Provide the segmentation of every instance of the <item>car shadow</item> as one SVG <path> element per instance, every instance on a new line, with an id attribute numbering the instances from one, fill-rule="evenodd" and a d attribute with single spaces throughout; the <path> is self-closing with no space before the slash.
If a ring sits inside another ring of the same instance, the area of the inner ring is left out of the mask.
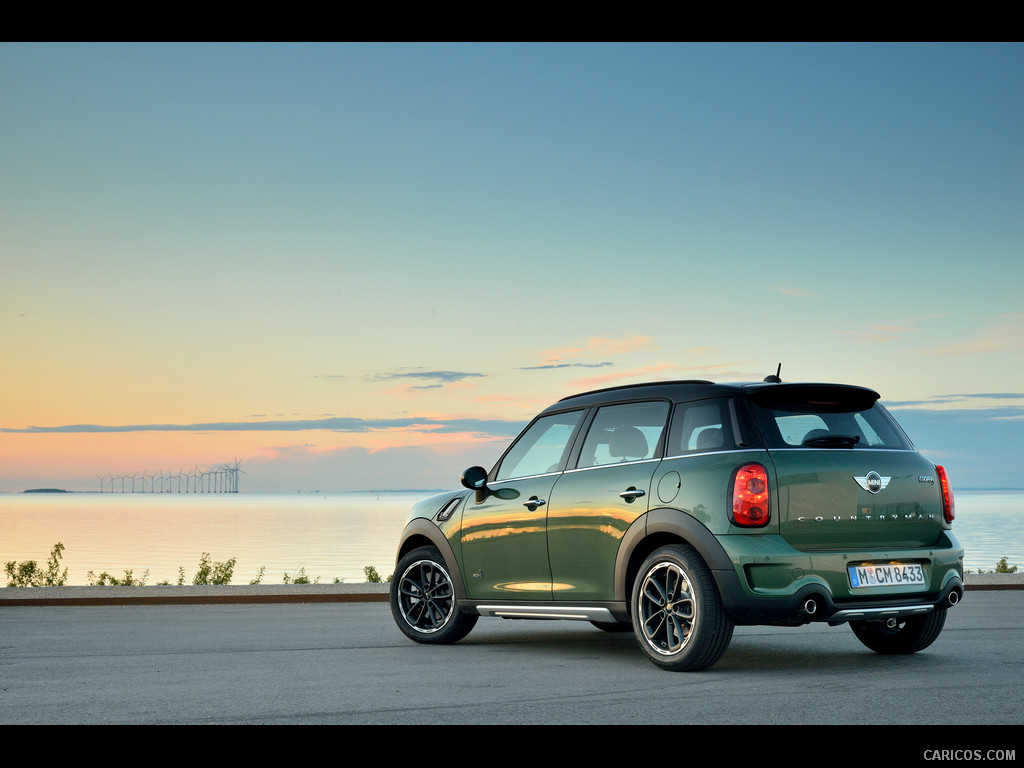
<path id="1" fill-rule="evenodd" d="M 840 630 L 813 633 L 792 629 L 757 631 L 762 628 L 747 628 L 748 633 L 735 635 L 724 655 L 714 666 L 698 674 L 740 672 L 767 669 L 798 672 L 823 671 L 833 675 L 845 671 L 862 673 L 867 663 L 875 670 L 927 670 L 933 666 L 948 664 L 948 658 L 932 649 L 909 655 L 882 655 L 863 647 L 850 632 Z M 502 646 L 513 652 L 545 653 L 577 658 L 581 656 L 611 664 L 620 663 L 650 665 L 631 632 L 606 632 L 581 624 L 566 622 L 510 622 L 481 629 L 483 623 L 457 646 Z"/>

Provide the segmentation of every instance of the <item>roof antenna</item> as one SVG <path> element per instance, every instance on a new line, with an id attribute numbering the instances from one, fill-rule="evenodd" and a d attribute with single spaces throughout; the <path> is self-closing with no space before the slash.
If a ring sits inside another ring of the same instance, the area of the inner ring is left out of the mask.
<path id="1" fill-rule="evenodd" d="M 777 368 L 776 374 L 767 376 L 763 380 L 764 382 L 775 383 L 781 383 L 780 372 L 781 374 L 781 361 Z"/>

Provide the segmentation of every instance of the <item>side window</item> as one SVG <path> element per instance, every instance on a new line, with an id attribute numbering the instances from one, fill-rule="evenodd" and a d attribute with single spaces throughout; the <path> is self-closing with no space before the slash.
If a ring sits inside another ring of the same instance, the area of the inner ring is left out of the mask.
<path id="1" fill-rule="evenodd" d="M 574 411 L 539 418 L 521 435 L 505 455 L 496 474 L 495 480 L 500 481 L 520 477 L 556 472 L 561 468 L 564 457 L 569 447 L 569 442 L 584 411 Z"/>
<path id="2" fill-rule="evenodd" d="M 669 404 L 663 400 L 601 407 L 597 412 L 584 441 L 577 466 L 583 468 L 652 458 L 656 456 L 668 416 Z"/>
<path id="3" fill-rule="evenodd" d="M 735 445 L 733 434 L 734 419 L 727 406 L 727 401 L 722 399 L 712 399 L 677 405 L 674 415 L 666 455 L 679 455 L 691 453 L 720 451 L 733 449 Z"/>

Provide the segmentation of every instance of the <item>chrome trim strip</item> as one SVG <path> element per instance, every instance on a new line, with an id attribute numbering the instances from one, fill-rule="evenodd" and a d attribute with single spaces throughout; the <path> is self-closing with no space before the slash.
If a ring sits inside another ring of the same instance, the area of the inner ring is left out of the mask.
<path id="1" fill-rule="evenodd" d="M 556 476 L 562 474 L 562 471 L 557 471 L 555 472 L 551 472 L 532 475 L 512 477 L 494 481 L 488 484 L 489 488 L 505 483 L 516 481 L 552 476 Z"/>
<path id="2" fill-rule="evenodd" d="M 607 608 L 599 607 L 575 606 L 546 607 L 540 606 L 489 605 L 478 605 L 477 610 L 480 615 L 503 618 L 532 619 L 553 619 L 610 622 L 614 623 L 616 620 Z"/>
<path id="3" fill-rule="evenodd" d="M 623 462 L 617 462 L 598 465 L 587 467 L 578 467 L 565 470 L 565 474 L 616 467 L 644 464 L 645 463 L 653 463 L 663 461 L 659 458 L 652 458 L 650 459 L 638 460 Z"/>
<path id="4" fill-rule="evenodd" d="M 768 453 L 768 449 L 760 448 L 741 448 L 739 449 L 734 449 L 718 451 L 697 451 L 669 456 L 664 457 L 663 461 L 678 459 L 693 458 L 715 455 L 722 455 L 740 453 Z"/>
<path id="5" fill-rule="evenodd" d="M 819 447 L 819 448 L 799 446 L 794 446 L 790 447 L 783 447 L 766 449 L 770 451 L 811 451 L 832 450 L 845 451 L 857 453 L 862 453 L 866 451 L 874 451 L 895 452 L 918 453 L 913 449 L 901 449 L 865 446 L 865 447 L 840 448 L 836 447 Z"/>

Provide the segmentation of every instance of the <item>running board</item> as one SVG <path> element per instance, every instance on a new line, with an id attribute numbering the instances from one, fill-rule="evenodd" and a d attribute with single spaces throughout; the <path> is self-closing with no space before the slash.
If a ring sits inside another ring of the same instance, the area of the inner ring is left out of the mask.
<path id="1" fill-rule="evenodd" d="M 477 605 L 476 609 L 480 615 L 510 619 L 546 619 L 592 621 L 614 623 L 618 622 L 607 608 L 599 607 L 567 606 L 552 607 L 538 606 L 492 605 Z"/>

